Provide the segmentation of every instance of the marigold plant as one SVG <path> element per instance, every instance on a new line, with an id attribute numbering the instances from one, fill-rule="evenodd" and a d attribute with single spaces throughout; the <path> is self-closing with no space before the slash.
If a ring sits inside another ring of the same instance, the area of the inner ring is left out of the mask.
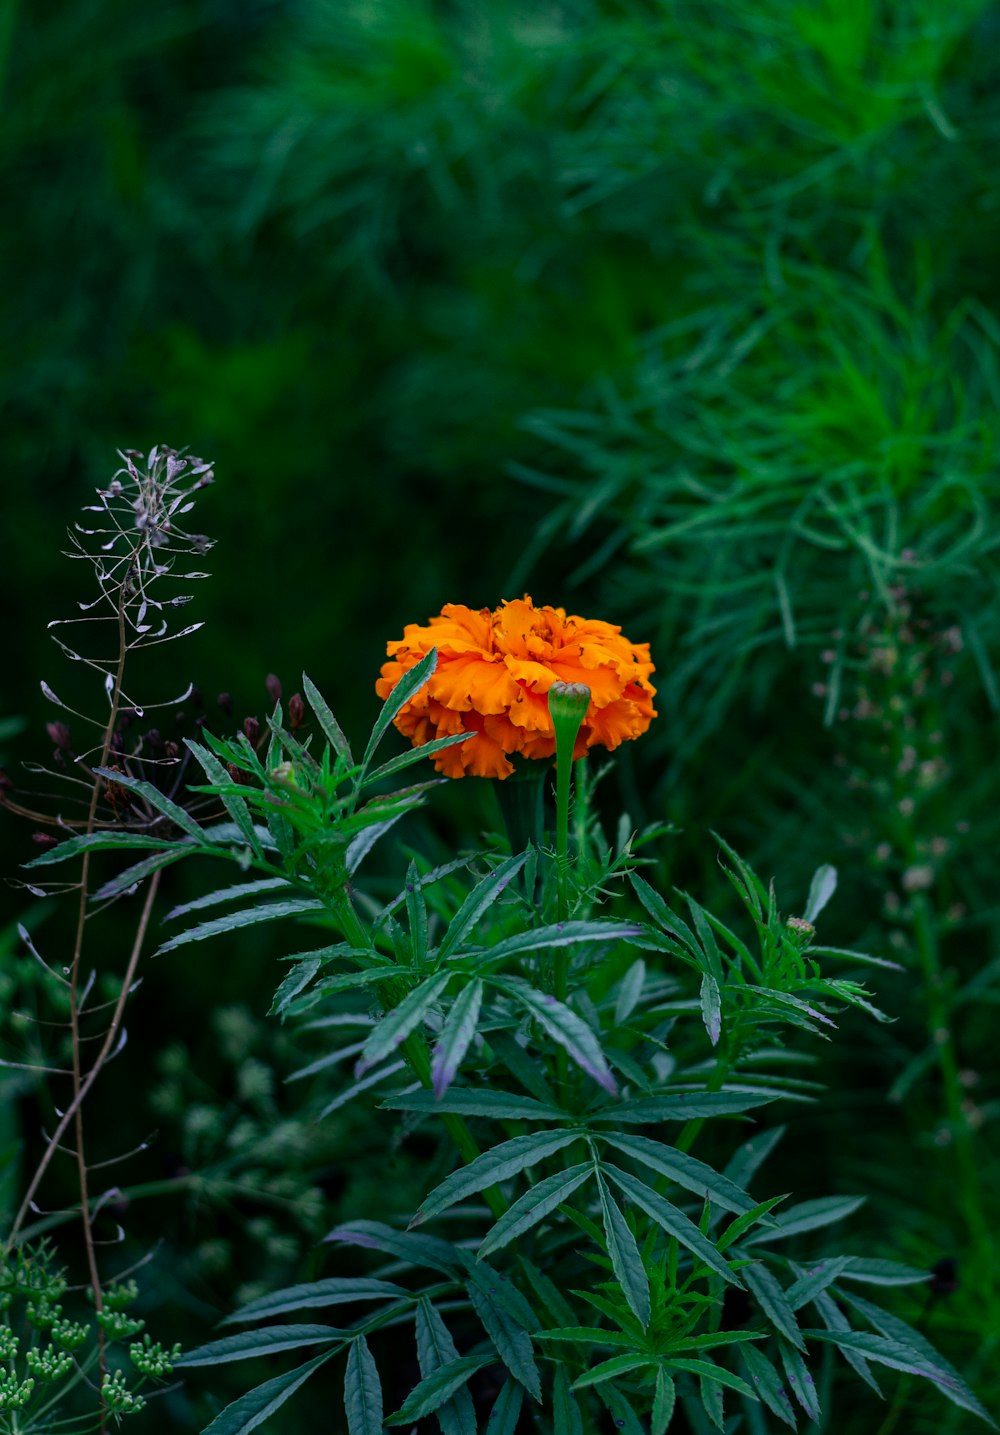
<path id="1" fill-rule="evenodd" d="M 655 714 L 649 645 L 631 643 L 614 624 L 567 614 L 563 608 L 536 606 L 528 596 L 505 602 L 492 612 L 449 603 L 426 626 L 408 624 L 401 639 L 387 643 L 388 657 L 375 688 L 385 700 L 403 676 L 435 648 L 439 661 L 432 679 L 399 711 L 394 724 L 416 747 L 437 739 L 470 731 L 472 738 L 434 754 L 435 767 L 447 776 L 508 777 L 514 769 L 509 757 L 517 752 L 530 759 L 547 759 L 555 754 L 555 737 L 547 700 L 548 691 L 556 682 L 585 684 L 592 696 L 579 732 L 574 755 L 578 757 L 595 745 L 613 749 L 645 732 Z"/>

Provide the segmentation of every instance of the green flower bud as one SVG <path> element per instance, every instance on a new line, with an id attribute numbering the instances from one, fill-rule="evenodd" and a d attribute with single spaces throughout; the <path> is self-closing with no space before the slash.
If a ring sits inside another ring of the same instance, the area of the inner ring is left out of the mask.
<path id="1" fill-rule="evenodd" d="M 572 730 L 572 738 L 575 743 L 576 735 L 590 705 L 592 691 L 585 684 L 556 682 L 548 690 L 548 707 L 558 736 L 561 729 Z"/>

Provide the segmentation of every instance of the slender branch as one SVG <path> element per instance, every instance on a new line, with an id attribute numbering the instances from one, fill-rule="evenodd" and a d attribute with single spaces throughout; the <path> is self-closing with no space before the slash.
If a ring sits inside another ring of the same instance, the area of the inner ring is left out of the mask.
<path id="1" fill-rule="evenodd" d="M 157 871 L 151 877 L 139 922 L 134 943 L 113 1016 L 100 1051 L 93 1065 L 83 1080 L 80 1090 L 62 1116 L 50 1143 L 40 1161 L 12 1226 L 10 1242 L 14 1243 L 30 1211 L 33 1199 L 47 1168 L 55 1147 L 75 1117 L 78 1107 L 84 1100 L 106 1061 L 120 1029 L 124 1009 L 144 942 L 161 874 Z"/>

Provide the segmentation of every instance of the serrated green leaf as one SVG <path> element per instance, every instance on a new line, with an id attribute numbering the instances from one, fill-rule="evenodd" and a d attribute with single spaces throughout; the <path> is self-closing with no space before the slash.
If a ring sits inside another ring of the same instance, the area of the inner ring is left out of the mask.
<path id="1" fill-rule="evenodd" d="M 813 1296 L 813 1303 L 828 1331 L 849 1333 L 851 1328 L 850 1324 L 831 1294 L 827 1291 L 820 1291 Z M 882 1393 L 863 1356 L 849 1347 L 844 1347 L 841 1352 L 849 1363 L 867 1384 L 881 1397 Z"/>
<path id="2" fill-rule="evenodd" d="M 713 1203 L 737 1215 L 754 1209 L 754 1202 L 740 1187 L 705 1163 L 671 1147 L 641 1136 L 617 1135 L 601 1132 L 600 1139 L 644 1165 L 703 1198 L 710 1197 Z"/>
<path id="3" fill-rule="evenodd" d="M 150 806 L 199 843 L 203 841 L 202 830 L 197 821 L 183 808 L 166 796 L 152 783 L 130 777 L 118 771 L 102 767 L 95 767 L 92 771 L 107 782 L 135 793 L 146 801 Z"/>
<path id="4" fill-rule="evenodd" d="M 231 792 L 221 791 L 219 796 L 227 812 L 250 848 L 258 858 L 263 858 L 263 848 L 256 831 L 245 798 Z M 230 775 L 216 756 L 204 746 L 190 739 L 185 739 L 185 744 L 202 767 L 211 784 L 221 788 L 232 787 Z"/>
<path id="5" fill-rule="evenodd" d="M 651 1313 L 649 1281 L 634 1235 L 599 1172 L 597 1177 L 605 1237 L 613 1271 L 630 1308 L 645 1330 L 649 1322 Z"/>
<path id="6" fill-rule="evenodd" d="M 287 917 L 324 910 L 324 904 L 316 898 L 295 898 L 282 901 L 263 904 L 222 916 L 188 929 L 169 939 L 158 948 L 156 955 L 161 955 L 188 943 L 204 940 L 231 931 L 238 930 Z"/>
<path id="7" fill-rule="evenodd" d="M 724 1431 L 725 1425 L 723 1387 L 721 1383 L 703 1375 L 699 1381 L 699 1394 L 703 1410 L 710 1423 L 718 1430 Z"/>
<path id="8" fill-rule="evenodd" d="M 579 1133 L 573 1130 L 557 1130 L 525 1134 L 499 1144 L 452 1173 L 427 1196 L 410 1224 L 416 1225 L 438 1215 L 455 1203 L 528 1169 L 579 1139 Z"/>
<path id="9" fill-rule="evenodd" d="M 610 1120 L 616 1123 L 635 1124 L 650 1124 L 668 1121 L 684 1122 L 694 1119 L 740 1114 L 777 1099 L 777 1093 L 723 1091 L 719 1092 L 679 1092 L 675 1095 L 663 1095 L 624 1101 L 604 1108 L 591 1114 L 590 1120 Z"/>
<path id="10" fill-rule="evenodd" d="M 470 731 L 432 740 L 414 747 L 366 774 L 361 786 L 368 787 L 416 763 L 430 758 L 439 752 L 467 741 L 474 734 Z"/>
<path id="11" fill-rule="evenodd" d="M 655 1363 L 655 1357 L 642 1353 L 629 1353 L 613 1357 L 586 1372 L 574 1381 L 572 1387 L 573 1391 L 596 1385 L 634 1370 L 650 1366 Z"/>
<path id="12" fill-rule="evenodd" d="M 423 966 L 427 951 L 428 917 L 425 897 L 415 862 L 411 860 L 408 868 L 404 890 L 411 949 L 414 965 Z"/>
<path id="13" fill-rule="evenodd" d="M 633 1344 L 632 1338 L 622 1332 L 609 1328 L 571 1326 L 541 1331 L 537 1332 L 537 1339 L 617 1346 L 631 1349 Z"/>
<path id="14" fill-rule="evenodd" d="M 507 1378 L 484 1426 L 484 1435 L 515 1435 L 523 1403 L 523 1388 L 515 1379 Z"/>
<path id="15" fill-rule="evenodd" d="M 767 1216 L 785 1197 L 777 1196 L 760 1203 L 751 1210 L 736 1218 L 718 1237 L 717 1244 L 720 1251 L 725 1251 L 749 1229 Z"/>
<path id="16" fill-rule="evenodd" d="M 171 908 L 164 916 L 163 921 L 171 921 L 183 915 L 217 905 L 237 901 L 266 892 L 287 888 L 292 885 L 286 877 L 274 877 L 233 884 Z"/>
<path id="17" fill-rule="evenodd" d="M 747 1188 L 757 1172 L 784 1136 L 787 1128 L 783 1126 L 777 1126 L 764 1131 L 757 1132 L 741 1144 L 724 1168 L 723 1174 L 739 1186 Z"/>
<path id="18" fill-rule="evenodd" d="M 416 1335 L 418 1362 L 422 1377 L 427 1379 L 442 1367 L 457 1362 L 459 1356 L 450 1332 L 436 1309 L 427 1299 L 422 1299 L 418 1305 L 416 1319 Z M 471 1397 L 463 1382 L 451 1397 L 437 1408 L 436 1417 L 444 1435 L 475 1435 L 476 1424 L 474 1408 Z"/>
<path id="19" fill-rule="evenodd" d="M 810 1420 L 819 1423 L 821 1416 L 821 1410 L 814 1380 L 806 1365 L 801 1352 L 782 1337 L 778 1337 L 778 1346 L 789 1385 L 795 1398 Z"/>
<path id="20" fill-rule="evenodd" d="M 571 1325 L 575 1319 L 575 1313 L 559 1289 L 546 1273 L 524 1256 L 519 1256 L 518 1262 L 535 1299 L 541 1302 L 545 1311 L 550 1319 L 564 1326 Z"/>
<path id="21" fill-rule="evenodd" d="M 371 1067 L 397 1051 L 409 1034 L 422 1024 L 429 1011 L 439 999 L 451 979 L 451 973 L 442 973 L 425 980 L 407 994 L 405 998 L 378 1023 L 366 1041 L 356 1068 L 356 1075 L 360 1077 Z"/>
<path id="22" fill-rule="evenodd" d="M 319 1122 L 348 1104 L 363 1092 L 404 1070 L 406 1066 L 405 1060 L 401 1059 L 373 1069 L 341 1091 L 324 1106 L 315 1119 Z"/>
<path id="23" fill-rule="evenodd" d="M 624 1431 L 624 1435 L 645 1435 L 645 1431 L 632 1406 L 621 1390 L 611 1381 L 599 1383 L 595 1388 L 597 1393 L 612 1414 L 616 1431 Z"/>
<path id="24" fill-rule="evenodd" d="M 663 1197 L 636 1178 L 612 1165 L 602 1162 L 601 1168 L 635 1205 L 694 1254 L 707 1266 L 729 1283 L 738 1286 L 742 1283 L 717 1249 L 690 1219 Z"/>
<path id="25" fill-rule="evenodd" d="M 757 1396 L 755 1390 L 743 1380 L 723 1367 L 718 1366 L 709 1361 L 668 1356 L 666 1360 L 669 1369 L 683 1371 L 707 1379 L 734 1390 L 747 1397 L 756 1400 Z"/>
<path id="26" fill-rule="evenodd" d="M 638 958 L 632 964 L 621 979 L 616 1000 L 614 1020 L 616 1026 L 624 1026 L 640 1000 L 646 976 L 646 965 L 642 959 Z"/>
<path id="27" fill-rule="evenodd" d="M 384 820 L 373 822 L 362 829 L 347 845 L 344 855 L 345 868 L 349 876 L 353 876 L 364 859 L 380 839 L 393 829 L 406 813 L 405 809 L 396 812 Z"/>
<path id="28" fill-rule="evenodd" d="M 511 1032 L 500 1030 L 490 1030 L 488 1038 L 489 1046 L 506 1068 L 532 1097 L 554 1110 L 558 1110 L 558 1102 L 546 1078 L 542 1064 L 528 1053 L 519 1043 Z"/>
<path id="29" fill-rule="evenodd" d="M 505 961 L 510 957 L 533 951 L 594 943 L 614 943 L 621 940 L 633 941 L 642 935 L 642 928 L 633 923 L 596 918 L 586 921 L 566 922 L 531 928 L 491 944 L 483 952 L 459 953 L 457 957 L 466 957 L 480 969 Z"/>
<path id="30" fill-rule="evenodd" d="M 724 977 L 723 961 L 707 912 L 694 898 L 684 893 L 699 942 L 704 956 L 699 959 L 699 966 L 703 971 L 708 970 L 721 988 Z"/>
<path id="31" fill-rule="evenodd" d="M 281 982 L 275 993 L 268 1015 L 282 1015 L 295 997 L 305 990 L 323 965 L 321 957 L 304 957 Z"/>
<path id="32" fill-rule="evenodd" d="M 612 1095 L 617 1095 L 617 1087 L 597 1037 L 588 1025 L 567 1006 L 551 995 L 539 992 L 521 978 L 494 978 L 494 985 L 514 998 L 553 1039 L 566 1050 L 571 1059 L 589 1076 Z"/>
<path id="33" fill-rule="evenodd" d="M 303 1366 L 265 1382 L 226 1407 L 206 1428 L 202 1435 L 248 1435 L 284 1404 L 306 1381 L 317 1370 L 330 1359 L 335 1352 L 330 1350 L 314 1358 Z"/>
<path id="34" fill-rule="evenodd" d="M 194 850 L 193 844 L 185 844 L 178 849 L 156 853 L 129 867 L 115 877 L 104 883 L 90 898 L 91 902 L 105 901 L 129 891 L 154 873 L 180 860 Z"/>
<path id="35" fill-rule="evenodd" d="M 433 1053 L 431 1072 L 433 1093 L 438 1100 L 451 1085 L 475 1036 L 483 997 L 483 983 L 478 977 L 465 986 L 456 998 L 450 1010 Z"/>
<path id="36" fill-rule="evenodd" d="M 532 1334 L 538 1331 L 540 1323 L 531 1304 L 524 1293 L 510 1276 L 500 1273 L 486 1261 L 475 1257 L 470 1251 L 462 1250 L 468 1278 L 486 1294 L 490 1300 L 504 1311 L 524 1330 Z"/>
<path id="37" fill-rule="evenodd" d="M 691 960 L 701 965 L 702 959 L 701 949 L 693 934 L 681 918 L 672 912 L 660 894 L 636 872 L 629 872 L 629 879 L 640 901 L 655 923 L 677 942 Z"/>
<path id="38" fill-rule="evenodd" d="M 941 1373 L 941 1387 L 953 1402 L 992 1424 L 991 1418 L 955 1367 L 948 1362 L 921 1333 L 906 1322 L 859 1296 L 840 1290 L 840 1294 L 852 1308 L 861 1312 L 886 1339 L 911 1348 L 928 1367 Z M 928 1376 L 937 1383 L 936 1377 Z M 943 1381 L 948 1383 L 946 1390 Z"/>
<path id="39" fill-rule="evenodd" d="M 338 1225 L 323 1238 L 324 1243 L 345 1244 L 369 1250 L 378 1250 L 392 1255 L 406 1265 L 437 1270 L 450 1278 L 461 1263 L 464 1254 L 447 1242 L 439 1238 L 400 1231 L 381 1222 L 365 1220 L 356 1220 Z"/>
<path id="40" fill-rule="evenodd" d="M 302 678 L 304 695 L 333 751 L 347 764 L 353 767 L 354 761 L 350 745 L 332 711 L 310 678 L 304 672 Z"/>
<path id="41" fill-rule="evenodd" d="M 553 1404 L 554 1430 L 563 1435 L 583 1435 L 583 1421 L 579 1406 L 572 1391 L 568 1374 L 564 1366 L 560 1364 L 556 1369 L 553 1387 Z"/>
<path id="42" fill-rule="evenodd" d="M 479 1115 L 498 1120 L 565 1120 L 568 1113 L 555 1106 L 548 1106 L 532 1098 L 488 1089 L 477 1090 L 452 1085 L 441 1099 L 437 1098 L 432 1091 L 417 1091 L 387 1098 L 382 1104 L 382 1109 L 434 1113 L 448 1113 L 466 1115 Z"/>
<path id="43" fill-rule="evenodd" d="M 228 1336 L 186 1352 L 178 1359 L 172 1362 L 176 1368 L 185 1368 L 212 1365 L 242 1359 L 273 1355 L 278 1352 L 326 1342 L 336 1342 L 342 1345 L 349 1337 L 349 1333 L 329 1326 L 314 1324 L 295 1324 L 269 1327 Z"/>
<path id="44" fill-rule="evenodd" d="M 774 1243 L 811 1230 L 821 1228 L 845 1219 L 865 1203 L 866 1197 L 828 1197 L 805 1201 L 787 1209 L 775 1217 L 773 1224 L 754 1233 L 753 1241 L 755 1245 Z"/>
<path id="45" fill-rule="evenodd" d="M 823 1259 L 809 1271 L 793 1265 L 797 1280 L 785 1292 L 792 1309 L 796 1312 L 812 1301 L 814 1297 L 836 1281 L 852 1263 L 855 1258 L 849 1257 Z"/>
<path id="46" fill-rule="evenodd" d="M 348 1435 L 383 1435 L 383 1400 L 381 1384 L 376 1364 L 363 1335 L 358 1335 L 352 1343 L 348 1357 L 344 1388 L 344 1402 L 348 1425 Z"/>
<path id="47" fill-rule="evenodd" d="M 992 1427 L 997 1428 L 989 1413 L 961 1378 L 945 1369 L 909 1344 L 905 1344 L 885 1336 L 856 1331 L 838 1332 L 812 1329 L 804 1332 L 809 1338 L 832 1344 L 844 1352 L 851 1350 L 865 1359 L 927 1379 L 956 1405 L 970 1411 Z"/>
<path id="48" fill-rule="evenodd" d="M 803 1337 L 784 1289 L 769 1268 L 758 1261 L 741 1270 L 743 1282 L 753 1295 L 761 1309 L 778 1331 L 800 1350 L 806 1349 Z"/>
<path id="49" fill-rule="evenodd" d="M 493 1227 L 480 1246 L 478 1254 L 483 1257 L 504 1246 L 536 1225 L 561 1204 L 593 1173 L 593 1165 L 587 1162 L 557 1173 L 541 1181 L 515 1202 Z"/>
<path id="50" fill-rule="evenodd" d="M 661 1367 L 657 1372 L 656 1382 L 651 1422 L 651 1435 L 666 1435 L 673 1416 L 676 1402 L 676 1390 L 674 1382 Z"/>
<path id="51" fill-rule="evenodd" d="M 763 1338 L 763 1333 L 759 1331 L 719 1331 L 678 1339 L 671 1343 L 671 1353 L 682 1354 L 703 1350 L 709 1350 L 732 1345 L 742 1344 Z"/>
<path id="52" fill-rule="evenodd" d="M 22 864 L 27 869 L 45 865 L 53 865 L 89 851 L 140 849 L 164 851 L 164 839 L 150 837 L 139 834 L 117 834 L 100 832 L 71 838 L 44 852 L 29 862 Z M 198 844 L 191 842 L 184 842 L 190 851 L 197 850 Z"/>
<path id="53" fill-rule="evenodd" d="M 330 1278 L 300 1284 L 269 1293 L 225 1317 L 221 1324 L 244 1323 L 251 1320 L 265 1319 L 278 1314 L 310 1308 L 319 1308 L 361 1301 L 398 1299 L 411 1295 L 405 1288 L 388 1281 L 372 1278 Z"/>
<path id="54" fill-rule="evenodd" d="M 536 1401 L 542 1401 L 540 1376 L 534 1359 L 532 1338 L 511 1315 L 498 1302 L 484 1285 L 471 1279 L 466 1286 L 472 1304 L 500 1359 L 511 1374 L 529 1393 Z"/>
<path id="55" fill-rule="evenodd" d="M 787 1396 L 779 1373 L 771 1361 L 754 1346 L 747 1345 L 741 1351 L 741 1355 L 758 1398 L 785 1424 L 795 1430 L 797 1425 L 796 1415 Z"/>
<path id="56" fill-rule="evenodd" d="M 446 961 L 458 950 L 467 934 L 473 929 L 481 917 L 498 898 L 524 865 L 525 853 L 506 859 L 472 889 L 451 921 L 437 951 L 438 961 Z"/>
<path id="57" fill-rule="evenodd" d="M 382 738 L 390 725 L 401 710 L 430 679 L 436 670 L 438 656 L 436 648 L 431 648 L 422 660 L 403 675 L 386 700 L 373 727 L 362 763 L 362 769 L 366 770 Z"/>
<path id="58" fill-rule="evenodd" d="M 932 1279 L 932 1272 L 891 1260 L 853 1257 L 848 1259 L 842 1278 L 860 1283 L 891 1287 L 926 1283 Z"/>

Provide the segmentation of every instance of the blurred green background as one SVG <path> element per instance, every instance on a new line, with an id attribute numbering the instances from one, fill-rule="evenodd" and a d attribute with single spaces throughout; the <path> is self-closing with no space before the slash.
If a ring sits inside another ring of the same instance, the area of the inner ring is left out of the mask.
<path id="1" fill-rule="evenodd" d="M 913 1261 L 967 1251 L 969 1235 L 949 1198 L 948 1124 L 926 1052 L 946 992 L 975 1119 L 989 1136 L 998 1101 L 994 1021 L 1000 780 L 995 755 L 1000 645 L 995 525 L 1000 417 L 1000 7 L 985 0 L 564 0 L 83 0 L 61 7 L 0 2 L 0 450 L 5 496 L 1 720 L 24 717 L 27 734 L 0 733 L 7 767 L 48 757 L 39 681 L 98 705 L 44 637 L 46 622 L 72 612 L 86 571 L 60 557 L 65 527 L 115 466 L 115 448 L 170 443 L 214 459 L 219 481 L 200 501 L 197 524 L 218 541 L 196 606 L 207 627 L 170 653 L 159 698 L 197 682 L 213 715 L 216 692 L 232 692 L 238 716 L 265 711 L 268 671 L 293 692 L 305 667 L 350 733 L 368 729 L 384 642 L 449 601 L 488 606 L 519 593 L 621 623 L 657 660 L 662 715 L 648 739 L 621 759 L 607 790 L 638 822 L 668 817 L 680 825 L 660 875 L 722 900 L 710 829 L 722 831 L 800 907 L 814 866 L 832 860 L 842 873 L 829 937 L 898 956 L 907 971 L 881 985 L 881 1003 L 901 1017 L 886 1040 L 852 1023 L 823 1067 L 836 1092 L 808 1143 L 818 1189 L 875 1189 L 870 1239 Z M 262 1018 L 276 979 L 265 947 L 242 950 L 233 990 L 206 963 L 155 969 L 157 1009 L 143 1008 L 168 1087 L 187 1049 L 206 1088 L 252 1104 L 240 1063 L 287 1061 Z M 188 1297 L 191 1341 L 249 1277 L 260 1232 L 239 1257 L 204 1254 L 212 1294 Z M 496 816 L 472 782 L 442 796 L 437 836 L 468 843 Z M 956 1360 L 1000 1309 L 985 1275 L 974 1299 L 951 1305 Z M 166 1180 L 183 1155 L 186 1097 L 159 1097 L 168 1134 L 144 1175 Z M 7 872 L 32 852 L 26 828 L 0 826 Z M 284 1280 L 302 1243 L 277 1223 L 272 1265 Z M 191 1023 L 194 1007 L 228 1006 L 228 1038 Z M 114 1112 L 130 1140 L 152 1117 L 120 1096 Z M 299 1164 L 344 1163 L 351 1128 Z M 190 1240 L 174 1205 L 157 1217 L 174 1246 Z M 31 899 L 7 888 L 2 920 L 21 919 Z M 939 969 L 928 968 L 918 935 L 931 921 Z M 197 1428 L 197 1414 L 178 1404 L 167 1428 Z"/>

